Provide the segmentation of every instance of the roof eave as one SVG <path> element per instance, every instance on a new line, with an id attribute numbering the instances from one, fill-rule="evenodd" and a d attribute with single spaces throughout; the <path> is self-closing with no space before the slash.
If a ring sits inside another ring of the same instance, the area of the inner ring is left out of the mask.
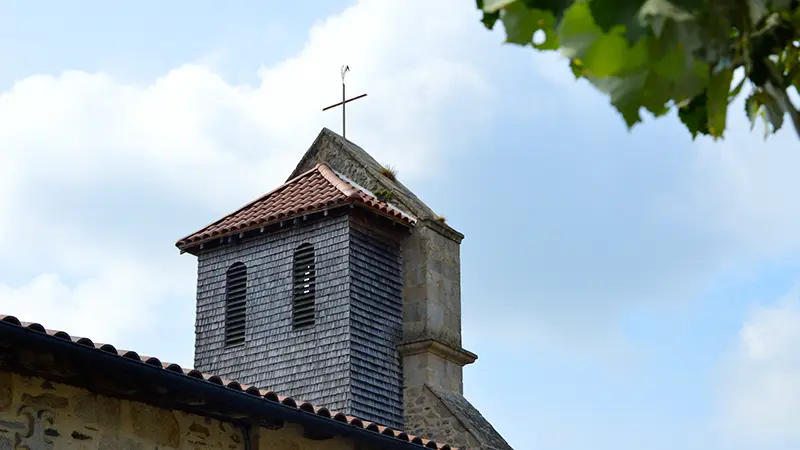
<path id="1" fill-rule="evenodd" d="M 351 199 L 346 202 L 337 204 L 329 207 L 306 211 L 267 222 L 260 223 L 249 227 L 233 230 L 196 241 L 182 243 L 179 240 L 175 245 L 180 250 L 180 254 L 187 253 L 197 256 L 199 252 L 205 244 L 216 240 L 229 238 L 244 233 L 246 234 L 255 230 L 262 229 L 287 221 L 291 221 L 302 216 L 321 213 L 344 207 L 358 207 L 365 210 L 386 218 L 402 226 L 412 229 L 416 226 L 417 221 L 411 218 L 399 218 L 380 210 L 352 197 Z"/>
<path id="2" fill-rule="evenodd" d="M 175 402 L 171 407 L 195 414 L 204 415 L 231 422 L 240 422 L 233 417 L 246 417 L 265 420 L 278 419 L 308 427 L 323 435 L 340 436 L 380 448 L 392 450 L 420 449 L 421 445 L 401 440 L 393 436 L 386 435 L 265 399 L 247 392 L 216 384 L 210 381 L 189 376 L 138 360 L 127 358 L 87 345 L 49 335 L 45 332 L 7 322 L 0 321 L 0 343 L 10 343 L 7 351 L 28 351 L 57 353 L 60 362 L 70 361 L 82 373 L 74 375 L 70 384 L 93 391 L 90 381 L 101 374 L 107 376 L 124 373 L 127 380 L 134 380 L 142 386 L 163 388 L 168 395 L 157 395 L 149 400 L 141 400 L 159 407 L 166 407 L 165 403 L 181 395 L 187 398 L 203 398 L 204 401 L 192 404 Z M 432 440 L 424 447 L 444 449 L 450 446 L 439 447 Z M 0 368 L 4 368 L 12 361 L 0 357 Z"/>

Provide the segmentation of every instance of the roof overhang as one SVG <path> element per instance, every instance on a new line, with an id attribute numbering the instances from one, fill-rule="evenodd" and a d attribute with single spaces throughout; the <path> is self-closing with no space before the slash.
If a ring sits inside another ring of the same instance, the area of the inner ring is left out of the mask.
<path id="1" fill-rule="evenodd" d="M 377 217 L 383 218 L 395 226 L 400 226 L 412 230 L 417 221 L 401 220 L 394 216 L 383 213 L 354 200 L 345 202 L 314 210 L 304 211 L 295 215 L 291 215 L 274 220 L 261 222 L 224 233 L 213 234 L 203 239 L 192 241 L 181 240 L 176 243 L 176 247 L 180 250 L 181 254 L 186 253 L 197 255 L 200 251 L 228 243 L 232 243 L 278 231 L 305 222 L 322 219 L 322 218 L 348 211 L 355 208 Z"/>
<path id="2" fill-rule="evenodd" d="M 449 445 L 439 446 L 434 442 L 415 438 L 411 441 L 408 435 L 371 424 L 367 427 L 359 427 L 360 420 L 340 415 L 330 417 L 330 412 L 323 408 L 316 409 L 308 404 L 297 405 L 291 398 L 260 396 L 258 389 L 246 389 L 234 382 L 225 383 L 217 377 L 204 378 L 198 371 L 185 372 L 177 365 L 163 365 L 157 358 L 142 358 L 134 352 L 119 353 L 111 346 L 96 347 L 89 339 L 72 340 L 65 332 L 49 332 L 37 324 L 24 325 L 11 316 L 5 316 L 0 322 L 0 369 L 84 388 L 97 394 L 139 401 L 158 407 L 183 411 L 245 426 L 289 422 L 302 426 L 308 435 L 320 439 L 338 436 L 348 438 L 372 448 L 403 450 L 426 448 L 449 450 Z"/>

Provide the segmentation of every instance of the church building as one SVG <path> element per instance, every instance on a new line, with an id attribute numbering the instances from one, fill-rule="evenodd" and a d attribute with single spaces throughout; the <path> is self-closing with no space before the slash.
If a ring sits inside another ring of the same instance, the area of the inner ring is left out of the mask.
<path id="1" fill-rule="evenodd" d="M 27 422 L 4 417 L 3 388 L 0 384 L 0 446 L 23 439 L 5 424 L 24 423 L 26 433 L 51 443 L 59 438 L 47 435 L 48 420 L 37 430 L 33 425 L 47 409 L 24 404 L 47 394 L 38 387 L 57 382 L 115 399 L 120 398 L 211 420 L 249 423 L 260 430 L 260 438 L 244 437 L 255 444 L 290 424 L 301 426 L 298 439 L 312 443 L 293 448 L 401 448 L 400 444 L 413 447 L 506 450 L 512 448 L 463 395 L 463 367 L 476 361 L 477 356 L 462 347 L 461 326 L 460 241 L 464 238 L 362 148 L 324 128 L 283 185 L 177 242 L 180 252 L 195 255 L 198 261 L 195 360 L 195 368 L 188 371 L 160 361 L 73 338 L 7 317 L 0 322 L 0 380 L 17 380 L 14 389 L 9 388 L 6 411 L 25 415 Z M 155 379 L 155 373 L 137 376 L 114 372 L 124 368 L 117 358 L 181 374 L 179 378 L 237 390 L 290 409 L 258 410 L 258 406 L 198 388 L 194 398 L 187 381 Z M 47 339 L 60 338 L 63 342 L 85 347 L 87 353 L 73 360 L 49 347 Z M 71 433 L 74 448 L 104 448 L 90 445 L 94 432 L 83 429 Z M 89 349 L 112 357 L 93 370 L 79 365 L 92 362 Z M 189 425 L 174 429 L 173 444 L 192 431 Z M 12 326 L 17 345 L 5 345 Z M 349 443 L 329 447 L 332 436 Z M 162 448 L 201 448 L 169 444 Z M 186 425 L 200 419 L 183 418 Z M 226 444 L 226 448 L 254 448 Z M 374 434 L 385 440 L 370 441 Z"/>

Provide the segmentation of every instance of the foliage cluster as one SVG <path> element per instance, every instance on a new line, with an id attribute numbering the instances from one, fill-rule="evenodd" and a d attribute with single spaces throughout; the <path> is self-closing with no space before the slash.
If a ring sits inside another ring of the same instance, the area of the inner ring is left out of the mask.
<path id="1" fill-rule="evenodd" d="M 393 166 L 387 165 L 385 166 L 384 166 L 380 169 L 380 173 L 391 180 L 396 180 L 397 171 Z"/>
<path id="2" fill-rule="evenodd" d="M 388 202 L 392 201 L 393 197 L 393 192 L 390 190 L 384 189 L 380 189 L 382 190 L 376 190 L 374 193 L 375 197 L 380 200 L 388 203 Z"/>
<path id="3" fill-rule="evenodd" d="M 630 128 L 642 120 L 642 108 L 657 117 L 676 107 L 680 119 L 693 136 L 706 135 L 721 138 L 726 128 L 728 107 L 747 84 L 746 113 L 752 125 L 762 117 L 766 136 L 780 129 L 787 114 L 800 137 L 800 113 L 790 97 L 800 91 L 800 10 L 797 0 L 477 0 L 477 7 L 483 11 L 483 24 L 490 29 L 499 21 L 503 23 L 508 42 L 545 51 L 558 49 L 568 59 L 575 78 L 585 78 L 606 95 Z"/>

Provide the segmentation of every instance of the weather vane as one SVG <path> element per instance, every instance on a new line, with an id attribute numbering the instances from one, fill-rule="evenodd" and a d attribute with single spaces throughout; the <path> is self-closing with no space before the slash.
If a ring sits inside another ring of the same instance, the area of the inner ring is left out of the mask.
<path id="1" fill-rule="evenodd" d="M 340 74 L 341 72 L 342 86 L 342 101 L 338 103 L 329 106 L 322 109 L 324 111 L 340 106 L 342 107 L 342 136 L 346 138 L 346 116 L 345 107 L 346 103 L 359 99 L 363 97 L 367 96 L 367 94 L 362 94 L 352 98 L 348 99 L 346 97 L 346 91 L 345 78 L 346 74 L 350 71 L 349 64 L 341 67 Z"/>

